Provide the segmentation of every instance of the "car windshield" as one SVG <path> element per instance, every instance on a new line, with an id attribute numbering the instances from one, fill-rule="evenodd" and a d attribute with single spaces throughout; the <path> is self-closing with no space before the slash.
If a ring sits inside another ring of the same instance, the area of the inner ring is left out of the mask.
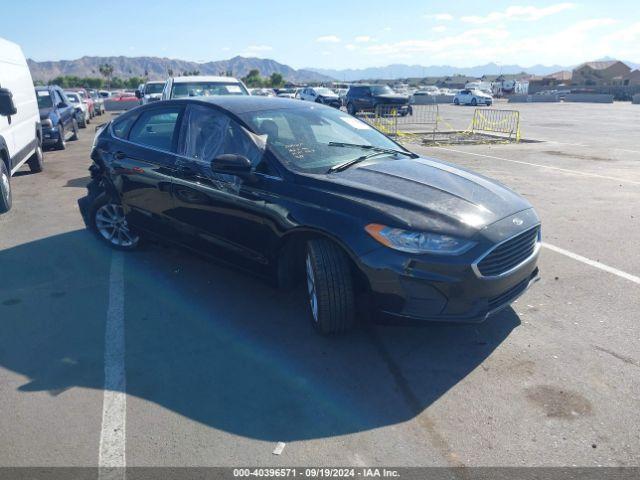
<path id="1" fill-rule="evenodd" d="M 392 94 L 394 93 L 392 89 L 388 86 L 384 85 L 385 86 L 375 86 L 371 87 L 372 93 L 374 95 L 388 94 Z"/>
<path id="2" fill-rule="evenodd" d="M 322 95 L 335 95 L 335 93 L 331 90 L 328 88 L 316 88 L 315 90 L 317 94 Z"/>
<path id="3" fill-rule="evenodd" d="M 86 97 L 85 93 L 82 91 L 77 91 L 76 93 L 83 99 L 87 98 Z"/>
<path id="4" fill-rule="evenodd" d="M 76 104 L 80 103 L 80 100 L 77 94 L 68 92 L 65 92 L 65 94 L 70 101 L 72 103 Z"/>
<path id="5" fill-rule="evenodd" d="M 148 84 L 146 85 L 144 90 L 145 94 L 155 94 L 162 93 L 164 87 L 164 83 L 154 83 L 152 84 Z"/>
<path id="6" fill-rule="evenodd" d="M 403 150 L 400 146 L 367 124 L 358 119 L 338 110 L 313 105 L 290 109 L 282 109 L 250 112 L 239 115 L 256 133 L 267 136 L 267 145 L 283 164 L 293 170 L 309 173 L 326 173 L 330 168 L 350 161 L 372 152 L 356 145 L 368 146 L 385 149 Z M 387 153 L 376 157 L 380 159 L 389 159 L 394 157 L 394 153 Z M 329 143 L 349 143 L 357 146 L 336 146 Z"/>
<path id="7" fill-rule="evenodd" d="M 233 82 L 190 82 L 188 83 L 174 83 L 172 90 L 172 98 L 193 97 L 204 97 L 220 95 L 248 95 L 248 93 L 241 84 Z"/>
<path id="8" fill-rule="evenodd" d="M 53 101 L 49 91 L 43 90 L 42 90 L 37 91 L 38 108 L 42 109 L 43 108 L 49 108 L 53 107 Z"/>

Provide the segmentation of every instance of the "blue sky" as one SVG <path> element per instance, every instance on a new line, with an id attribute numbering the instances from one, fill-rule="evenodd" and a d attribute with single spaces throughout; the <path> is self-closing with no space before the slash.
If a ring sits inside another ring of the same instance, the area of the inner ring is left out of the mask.
<path id="1" fill-rule="evenodd" d="M 463 67 L 494 61 L 503 64 L 556 64 L 569 65 L 607 55 L 640 63 L 640 9 L 636 0 L 567 2 L 561 1 L 459 1 L 455 2 L 326 0 L 313 2 L 243 1 L 147 0 L 98 2 L 69 0 L 57 3 L 33 0 L 6 0 L 12 7 L 3 7 L 2 36 L 21 45 L 26 55 L 37 60 L 75 59 L 85 55 L 161 56 L 202 62 L 223 59 L 238 55 L 271 58 L 294 67 L 355 68 L 402 63 L 429 65 L 448 64 Z"/>

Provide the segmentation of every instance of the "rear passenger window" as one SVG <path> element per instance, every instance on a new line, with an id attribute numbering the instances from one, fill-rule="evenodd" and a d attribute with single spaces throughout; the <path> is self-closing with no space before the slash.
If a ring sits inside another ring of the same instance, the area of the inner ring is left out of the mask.
<path id="1" fill-rule="evenodd" d="M 137 117 L 134 115 L 128 115 L 123 118 L 119 118 L 113 122 L 112 127 L 112 131 L 114 136 L 118 138 L 125 139 L 128 131 L 133 122 Z"/>
<path id="2" fill-rule="evenodd" d="M 142 145 L 151 147 L 166 151 L 174 151 L 173 147 L 177 120 L 181 109 L 180 107 L 167 107 L 169 108 L 155 109 L 142 113 L 133 126 L 129 134 L 129 141 Z"/>

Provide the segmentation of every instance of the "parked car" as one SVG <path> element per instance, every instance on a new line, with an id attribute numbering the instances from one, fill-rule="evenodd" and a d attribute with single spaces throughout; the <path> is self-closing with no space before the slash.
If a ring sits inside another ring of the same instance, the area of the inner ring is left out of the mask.
<path id="1" fill-rule="evenodd" d="M 128 110 L 136 107 L 140 105 L 140 101 L 134 93 L 120 92 L 112 92 L 110 97 L 107 100 L 110 110 Z"/>
<path id="2" fill-rule="evenodd" d="M 103 98 L 103 99 L 107 99 L 111 96 L 111 92 L 110 92 L 107 90 L 99 90 L 98 92 L 99 96 Z"/>
<path id="3" fill-rule="evenodd" d="M 424 86 L 412 94 L 415 96 L 436 96 L 441 94 L 441 91 L 435 86 Z"/>
<path id="4" fill-rule="evenodd" d="M 151 102 L 160 100 L 162 96 L 162 93 L 165 83 L 164 81 L 149 81 L 143 85 L 135 92 L 135 96 L 141 100 L 142 104 L 146 104 Z"/>
<path id="5" fill-rule="evenodd" d="M 66 96 L 75 108 L 76 114 L 76 121 L 80 129 L 81 128 L 86 128 L 90 121 L 90 117 L 87 104 L 83 102 L 78 92 L 68 91 L 64 91 Z"/>
<path id="6" fill-rule="evenodd" d="M 251 95 L 272 97 L 276 96 L 276 94 L 274 90 L 269 88 L 251 88 L 253 89 L 249 89 L 249 91 Z"/>
<path id="7" fill-rule="evenodd" d="M 12 204 L 11 178 L 26 162 L 32 172 L 40 172 L 43 168 L 42 134 L 37 102 L 31 75 L 21 48 L 16 44 L 0 38 L 0 214 L 11 210 Z"/>
<path id="8" fill-rule="evenodd" d="M 78 124 L 76 118 L 76 114 L 75 107 L 66 96 L 61 88 L 57 86 L 42 86 L 35 89 L 41 122 L 43 141 L 43 146 L 48 147 L 53 147 L 62 150 L 66 148 L 66 140 L 78 140 Z"/>
<path id="9" fill-rule="evenodd" d="M 94 104 L 95 115 L 101 116 L 105 112 L 104 99 L 97 90 L 92 89 L 87 91 L 88 92 Z"/>
<path id="10" fill-rule="evenodd" d="M 474 106 L 479 105 L 485 105 L 490 106 L 493 102 L 492 96 L 479 90 L 463 89 L 457 93 L 454 97 L 453 103 L 456 105 L 470 105 Z"/>
<path id="11" fill-rule="evenodd" d="M 95 115 L 95 105 L 93 100 L 86 89 L 82 88 L 69 88 L 68 91 L 72 91 L 76 92 L 81 96 L 82 102 L 86 104 L 88 109 L 89 114 L 89 118 L 92 119 Z"/>
<path id="12" fill-rule="evenodd" d="M 276 96 L 282 98 L 288 98 L 292 99 L 296 98 L 296 89 L 292 88 L 287 89 L 287 88 L 283 89 L 279 89 L 277 92 Z"/>
<path id="13" fill-rule="evenodd" d="M 374 112 L 379 111 L 387 105 L 396 107 L 401 115 L 406 115 L 410 112 L 409 100 L 408 96 L 394 93 L 392 89 L 386 85 L 354 85 L 349 88 L 345 99 L 347 110 L 352 116 L 359 112 Z"/>
<path id="14" fill-rule="evenodd" d="M 320 103 L 331 106 L 335 108 L 341 108 L 342 103 L 338 95 L 330 89 L 325 87 L 307 87 L 300 92 L 300 99 L 302 100 Z"/>
<path id="15" fill-rule="evenodd" d="M 538 278 L 537 258 L 540 245 L 540 220 L 528 201 L 499 183 L 446 163 L 418 156 L 360 120 L 335 109 L 318 104 L 266 97 L 221 96 L 152 103 L 123 114 L 98 131 L 92 150 L 88 194 L 78 202 L 85 221 L 101 240 L 117 249 L 132 250 L 147 236 L 170 239 L 205 255 L 220 258 L 275 279 L 282 287 L 306 282 L 310 321 L 320 333 L 341 332 L 353 326 L 357 308 L 396 319 L 421 321 L 480 322 L 510 304 Z"/>
<path id="16" fill-rule="evenodd" d="M 238 79 L 231 77 L 203 76 L 186 76 L 182 77 L 171 77 L 166 82 L 162 94 L 162 100 L 190 97 L 204 97 L 224 95 L 250 95 L 244 84 Z"/>

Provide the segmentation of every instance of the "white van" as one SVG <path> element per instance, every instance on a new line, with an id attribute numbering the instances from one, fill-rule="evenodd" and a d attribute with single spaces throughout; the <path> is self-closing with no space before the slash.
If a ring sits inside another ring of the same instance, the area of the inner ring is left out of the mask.
<path id="1" fill-rule="evenodd" d="M 10 178 L 26 161 L 32 172 L 41 172 L 43 167 L 42 138 L 39 111 L 32 78 L 24 56 L 20 47 L 16 44 L 0 38 L 0 213 L 6 212 L 11 209 L 12 202 Z"/>

